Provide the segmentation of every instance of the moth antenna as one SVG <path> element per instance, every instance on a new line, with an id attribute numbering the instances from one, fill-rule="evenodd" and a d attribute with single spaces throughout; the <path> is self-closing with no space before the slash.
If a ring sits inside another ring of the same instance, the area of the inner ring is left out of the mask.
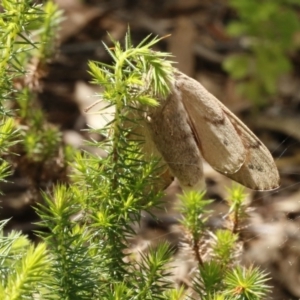
<path id="1" fill-rule="evenodd" d="M 283 140 L 280 144 L 279 144 L 277 148 L 276 148 L 271 152 L 272 154 L 280 148 L 291 136 L 291 134 L 290 134 L 284 139 Z M 287 149 L 286 147 L 285 151 L 284 149 L 282 154 L 280 154 L 279 158 L 282 156 Z"/>
<path id="2" fill-rule="evenodd" d="M 168 38 L 173 34 L 167 34 L 163 36 L 162 35 L 161 40 L 164 39 Z"/>
<path id="3" fill-rule="evenodd" d="M 103 99 L 99 100 L 93 103 L 86 108 L 85 107 L 84 112 L 88 112 L 90 109 L 94 107 L 102 101 L 102 100 Z"/>

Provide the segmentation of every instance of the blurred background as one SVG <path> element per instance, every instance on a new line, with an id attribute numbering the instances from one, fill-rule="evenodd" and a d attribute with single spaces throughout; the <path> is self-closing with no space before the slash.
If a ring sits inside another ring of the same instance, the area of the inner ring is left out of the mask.
<path id="1" fill-rule="evenodd" d="M 281 174 L 281 186 L 278 190 L 264 193 L 247 190 L 251 209 L 251 219 L 244 230 L 247 241 L 243 259 L 244 263 L 257 263 L 271 273 L 273 289 L 272 300 L 300 299 L 300 163 L 300 0 L 112 0 L 55 0 L 63 11 L 64 19 L 60 28 L 56 54 L 48 64 L 40 86 L 37 100 L 49 122 L 59 128 L 65 144 L 95 152 L 83 143 L 91 137 L 83 130 L 89 125 L 96 128 L 103 126 L 103 120 L 94 114 L 84 113 L 84 109 L 97 99 L 93 96 L 100 88 L 92 85 L 87 65 L 89 60 L 112 63 L 102 43 L 112 46 L 108 33 L 116 40 L 122 42 L 129 25 L 134 46 L 150 34 L 160 37 L 171 34 L 157 45 L 155 50 L 171 52 L 178 69 L 201 82 L 204 86 L 250 127 L 271 151 Z M 56 163 L 49 165 L 52 170 L 51 176 L 46 171 L 41 178 L 40 166 L 23 164 L 16 169 L 12 180 L 18 185 L 3 184 L 2 207 L 1 218 L 13 217 L 7 229 L 20 229 L 32 236 L 36 216 L 30 205 L 38 198 L 39 190 L 47 188 L 52 182 L 67 181 L 67 171 Z M 139 238 L 150 240 L 160 234 L 169 238 L 175 243 L 178 239 L 175 233 L 170 237 L 176 218 L 176 212 L 171 208 L 176 200 L 175 194 L 180 190 L 175 182 L 167 191 L 166 202 L 171 214 L 162 216 L 161 224 L 155 224 L 149 219 L 145 220 Z M 214 206 L 216 221 L 225 213 L 227 208 L 223 201 L 226 196 L 226 186 L 232 185 L 229 180 L 205 165 L 205 171 L 208 197 L 215 199 Z M 188 277 L 188 266 L 184 265 L 180 275 L 182 280 Z"/>

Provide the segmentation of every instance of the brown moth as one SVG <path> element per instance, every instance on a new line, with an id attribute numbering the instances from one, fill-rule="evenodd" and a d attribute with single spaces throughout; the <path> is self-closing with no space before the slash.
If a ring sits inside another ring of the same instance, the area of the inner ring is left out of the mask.
<path id="1" fill-rule="evenodd" d="M 169 96 L 160 100 L 160 106 L 145 111 L 145 123 L 142 127 L 146 142 L 144 148 L 144 152 L 161 155 L 171 172 L 179 181 L 182 189 L 204 189 L 204 184 L 202 162 L 203 158 L 217 171 L 249 188 L 256 190 L 269 190 L 276 189 L 279 185 L 279 176 L 277 168 L 269 151 L 248 127 L 244 124 L 215 97 L 211 94 L 197 81 L 178 71 L 174 71 L 174 81 L 171 85 Z"/>

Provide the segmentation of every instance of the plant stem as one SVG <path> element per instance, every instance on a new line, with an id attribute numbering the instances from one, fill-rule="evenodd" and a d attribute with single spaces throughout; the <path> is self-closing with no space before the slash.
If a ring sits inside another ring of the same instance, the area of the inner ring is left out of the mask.
<path id="1" fill-rule="evenodd" d="M 195 254 L 197 260 L 200 266 L 203 266 L 203 261 L 200 255 L 200 250 L 198 244 L 198 240 L 197 242 L 195 241 L 194 243 L 193 250 Z"/>

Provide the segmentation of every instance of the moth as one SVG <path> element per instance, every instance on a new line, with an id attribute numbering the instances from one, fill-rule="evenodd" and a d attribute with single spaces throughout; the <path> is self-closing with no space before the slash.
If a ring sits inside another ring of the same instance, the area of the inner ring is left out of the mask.
<path id="1" fill-rule="evenodd" d="M 176 70 L 174 74 L 174 80 L 171 84 L 169 96 L 160 100 L 160 106 L 153 108 L 148 108 L 144 114 L 143 134 L 146 140 L 144 148 L 145 152 L 154 154 L 162 157 L 172 175 L 176 177 L 184 190 L 191 189 L 204 189 L 203 158 L 217 171 L 251 189 L 258 190 L 273 190 L 279 186 L 279 174 L 272 156 L 266 147 L 244 123 L 240 120 L 215 97 L 210 93 L 197 81 Z"/>

